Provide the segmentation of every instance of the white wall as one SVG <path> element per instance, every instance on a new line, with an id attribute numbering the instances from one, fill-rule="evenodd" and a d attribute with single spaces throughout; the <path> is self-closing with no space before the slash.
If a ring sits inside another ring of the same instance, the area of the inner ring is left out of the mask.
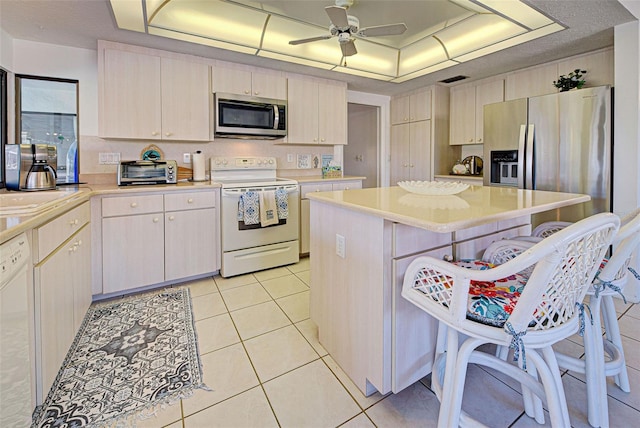
<path id="1" fill-rule="evenodd" d="M 97 52 L 93 50 L 68 47 L 14 39 L 13 73 L 22 74 L 79 80 L 79 98 L 80 112 L 79 117 L 80 135 L 98 135 L 98 96 L 97 73 Z"/>
<path id="2" fill-rule="evenodd" d="M 615 60 L 615 99 L 614 146 L 614 212 L 620 215 L 626 214 L 640 206 L 640 138 L 640 24 L 637 20 L 616 27 L 614 35 L 615 44 L 614 48 Z M 625 296 L 629 301 L 640 302 L 640 281 L 628 275 L 629 280 L 624 291 Z M 635 17 L 640 18 L 640 1 L 621 0 L 621 2 Z M 640 272 L 640 250 L 631 264 L 631 266 Z"/>

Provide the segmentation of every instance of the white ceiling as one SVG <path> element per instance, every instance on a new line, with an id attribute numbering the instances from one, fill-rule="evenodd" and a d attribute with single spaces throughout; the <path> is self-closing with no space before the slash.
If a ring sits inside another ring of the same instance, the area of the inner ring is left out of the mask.
<path id="1" fill-rule="evenodd" d="M 14 38 L 84 48 L 95 49 L 97 39 L 114 41 L 191 54 L 206 57 L 346 81 L 352 90 L 385 94 L 394 94 L 431 84 L 443 79 L 460 74 L 468 76 L 473 80 L 613 45 L 613 26 L 636 19 L 616 0 L 529 0 L 525 2 L 565 26 L 566 30 L 400 84 L 390 83 L 327 71 L 160 37 L 118 29 L 107 0 L 0 0 L 0 27 Z M 440 0 L 406 1 L 359 0 L 348 12 L 360 18 L 361 27 L 373 26 L 404 21 L 409 29 L 403 38 L 411 38 L 438 22 L 449 13 Z M 299 19 L 318 25 L 319 33 L 308 36 L 322 35 L 328 21 L 323 7 L 334 4 L 333 0 L 299 0 L 293 1 L 268 2 L 269 5 Z M 395 37 L 388 37 L 387 43 L 402 43 Z"/>

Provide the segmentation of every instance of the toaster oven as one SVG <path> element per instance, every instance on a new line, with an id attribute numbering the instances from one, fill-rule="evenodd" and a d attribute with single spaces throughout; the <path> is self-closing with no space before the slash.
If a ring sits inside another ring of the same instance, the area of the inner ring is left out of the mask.
<path id="1" fill-rule="evenodd" d="M 158 161 L 148 160 L 134 160 L 132 161 L 121 161 L 118 166 L 118 170 L 117 177 L 119 186 L 142 184 L 172 184 L 177 183 L 177 173 L 178 171 L 177 162 L 173 160 Z"/>

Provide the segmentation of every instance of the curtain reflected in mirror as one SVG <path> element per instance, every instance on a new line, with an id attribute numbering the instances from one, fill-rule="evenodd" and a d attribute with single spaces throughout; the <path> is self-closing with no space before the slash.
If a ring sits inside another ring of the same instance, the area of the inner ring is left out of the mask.
<path id="1" fill-rule="evenodd" d="M 57 146 L 57 184 L 77 183 L 79 174 L 78 139 L 78 80 L 73 80 L 31 76 L 16 75 L 16 123 L 16 143 L 25 144 L 45 144 Z"/>

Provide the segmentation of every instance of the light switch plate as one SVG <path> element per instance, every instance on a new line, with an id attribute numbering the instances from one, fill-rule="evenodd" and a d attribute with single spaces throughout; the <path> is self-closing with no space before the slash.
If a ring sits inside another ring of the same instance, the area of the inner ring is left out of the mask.
<path id="1" fill-rule="evenodd" d="M 336 253 L 339 257 L 344 258 L 345 258 L 345 254 L 346 250 L 345 248 L 346 244 L 345 241 L 345 237 L 339 234 L 336 234 Z"/>

